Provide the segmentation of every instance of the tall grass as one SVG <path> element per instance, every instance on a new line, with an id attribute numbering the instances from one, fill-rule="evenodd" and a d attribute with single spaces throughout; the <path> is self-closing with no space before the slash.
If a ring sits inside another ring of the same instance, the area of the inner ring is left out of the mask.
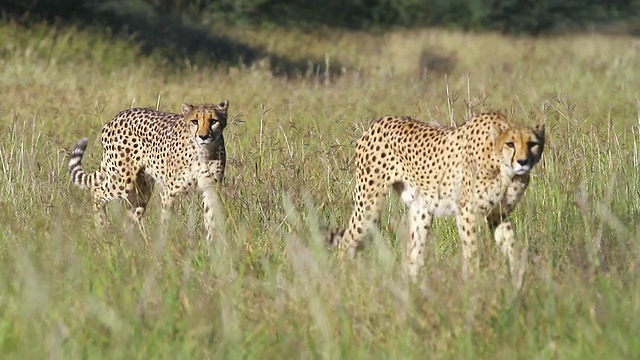
<path id="1" fill-rule="evenodd" d="M 380 34 L 336 32 L 298 34 L 282 29 L 217 29 L 233 38 L 293 59 L 322 57 L 345 67 L 340 77 L 317 72 L 296 80 L 273 76 L 263 63 L 251 66 L 166 68 L 159 55 L 143 56 L 125 40 L 113 40 L 108 33 L 41 25 L 26 29 L 10 22 L 0 23 L 0 167 L 0 350 L 4 358 L 593 358 L 635 358 L 640 356 L 640 291 L 638 273 L 640 261 L 638 146 L 639 127 L 637 39 L 589 34 L 537 40 L 433 30 Z M 523 123 L 546 122 L 549 142 L 526 196 L 513 215 L 520 249 L 527 259 L 522 288 L 514 289 L 503 260 L 487 234 L 482 245 L 482 270 L 473 282 L 462 282 L 456 230 L 450 218 L 436 221 L 420 283 L 410 286 L 403 273 L 405 227 L 401 203 L 391 195 L 380 231 L 355 262 L 341 262 L 324 248 L 322 227 L 345 225 L 351 209 L 353 143 L 370 119 L 386 114 L 405 114 L 436 122 L 460 121 L 470 110 L 502 109 Z M 223 235 L 212 244 L 205 244 L 199 199 L 195 195 L 180 203 L 168 233 L 158 233 L 159 202 L 155 194 L 145 220 L 153 241 L 146 247 L 136 228 L 128 224 L 119 203 L 109 207 L 110 226 L 100 230 L 93 225 L 88 194 L 70 184 L 66 170 L 67 152 L 81 136 L 91 138 L 85 167 L 96 169 L 101 153 L 98 139 L 101 126 L 122 109 L 134 105 L 155 107 L 159 97 L 162 110 L 177 111 L 181 102 L 215 102 L 229 98 L 236 121 L 227 130 L 229 161 L 223 197 Z M 447 76 L 432 61 L 434 57 L 450 61 Z"/>

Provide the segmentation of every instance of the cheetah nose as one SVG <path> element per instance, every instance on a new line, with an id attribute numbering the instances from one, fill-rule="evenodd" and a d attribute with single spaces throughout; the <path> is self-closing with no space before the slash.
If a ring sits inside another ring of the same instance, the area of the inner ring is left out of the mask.
<path id="1" fill-rule="evenodd" d="M 527 159 L 521 159 L 517 160 L 517 163 L 522 166 L 523 166 L 527 165 L 528 161 Z"/>
<path id="2" fill-rule="evenodd" d="M 200 139 L 205 140 L 209 138 L 209 134 L 204 134 L 206 135 L 198 135 Z"/>

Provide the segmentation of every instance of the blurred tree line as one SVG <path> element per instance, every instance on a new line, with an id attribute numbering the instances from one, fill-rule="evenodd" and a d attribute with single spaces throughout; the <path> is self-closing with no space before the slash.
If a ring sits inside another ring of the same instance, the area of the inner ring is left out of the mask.
<path id="1" fill-rule="evenodd" d="M 288 26 L 308 27 L 319 25 L 365 30 L 395 26 L 410 27 L 439 26 L 476 30 L 495 30 L 511 34 L 527 34 L 536 35 L 565 30 L 578 30 L 589 26 L 619 23 L 634 25 L 640 22 L 640 0 L 13 0 L 12 0 L 2 0 L 0 10 L 10 16 L 43 16 L 49 18 L 90 18 L 93 9 L 105 6 L 120 6 L 207 22 L 222 22 L 226 24 L 249 24 L 276 23 Z"/>

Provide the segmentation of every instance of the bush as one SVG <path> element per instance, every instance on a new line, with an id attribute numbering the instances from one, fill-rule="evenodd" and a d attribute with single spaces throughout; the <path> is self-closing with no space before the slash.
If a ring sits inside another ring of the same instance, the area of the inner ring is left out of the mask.
<path id="1" fill-rule="evenodd" d="M 0 9 L 13 14 L 35 13 L 49 18 L 56 17 L 84 16 L 88 19 L 93 19 L 87 11 L 107 3 L 129 7 L 138 5 L 161 14 L 178 16 L 184 14 L 196 19 L 200 17 L 233 23 L 256 23 L 267 22 L 290 26 L 309 26 L 320 25 L 364 30 L 394 26 L 412 27 L 439 26 L 459 28 L 470 30 L 496 30 L 511 34 L 528 34 L 537 35 L 556 31 L 581 29 L 589 25 L 624 21 L 629 22 L 637 21 L 640 8 L 640 0 L 613 0 L 605 2 L 597 0 L 384 0 L 326 0 L 322 2 L 307 0 L 117 0 L 108 1 L 88 0 L 34 0 L 27 2 L 15 0 L 10 0 L 0 5 Z"/>

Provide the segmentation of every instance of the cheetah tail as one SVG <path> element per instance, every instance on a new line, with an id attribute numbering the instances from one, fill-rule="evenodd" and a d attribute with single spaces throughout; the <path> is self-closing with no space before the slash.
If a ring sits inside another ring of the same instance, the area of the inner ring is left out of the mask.
<path id="1" fill-rule="evenodd" d="M 87 188 L 91 187 L 95 184 L 96 180 L 96 173 L 87 174 L 82 166 L 82 159 L 88 144 L 88 138 L 83 138 L 78 141 L 73 150 L 70 156 L 69 161 L 69 171 L 70 177 L 73 183 L 78 186 L 82 188 Z"/>

